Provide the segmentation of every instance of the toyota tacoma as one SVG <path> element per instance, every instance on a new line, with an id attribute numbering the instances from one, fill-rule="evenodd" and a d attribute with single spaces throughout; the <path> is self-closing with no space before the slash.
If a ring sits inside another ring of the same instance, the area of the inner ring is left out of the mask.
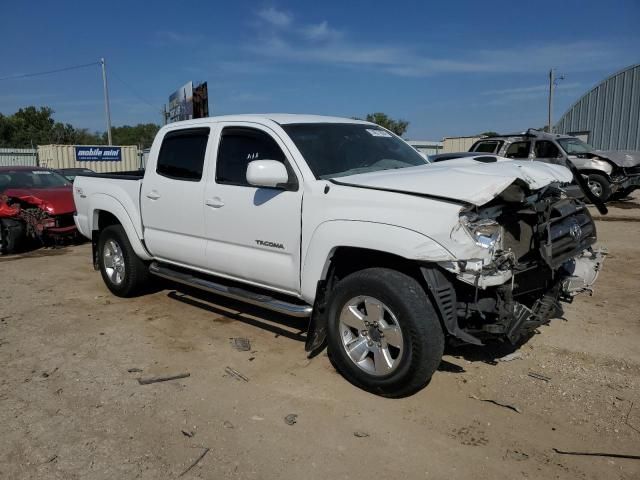
<path id="1" fill-rule="evenodd" d="M 225 116 L 179 122 L 164 126 L 155 137 L 144 173 L 78 175 L 75 180 L 76 225 L 81 233 L 92 240 L 94 261 L 111 293 L 125 297 L 142 292 L 151 274 L 308 321 L 306 348 L 312 355 L 327 346 L 332 363 L 347 380 L 368 391 L 391 397 L 405 396 L 425 386 L 438 367 L 447 341 L 479 345 L 494 340 L 521 343 L 542 325 L 561 314 L 561 302 L 570 302 L 579 292 L 590 292 L 603 261 L 602 253 L 594 249 L 596 226 L 584 203 L 564 193 L 576 176 L 563 166 L 498 158 L 496 162 L 458 161 L 455 165 L 431 164 L 398 136 L 372 123 L 351 119 L 305 115 L 274 114 Z"/>

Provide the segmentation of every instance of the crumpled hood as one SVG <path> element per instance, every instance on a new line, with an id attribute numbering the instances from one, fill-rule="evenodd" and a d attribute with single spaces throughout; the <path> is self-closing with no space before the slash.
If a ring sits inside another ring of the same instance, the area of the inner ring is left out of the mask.
<path id="1" fill-rule="evenodd" d="M 39 207 L 52 215 L 57 215 L 75 212 L 75 207 L 71 185 L 66 187 L 36 188 L 13 188 L 5 190 L 3 193 L 9 197 L 15 197 L 20 198 L 24 201 Z"/>
<path id="2" fill-rule="evenodd" d="M 468 157 L 449 161 L 406 168 L 353 175 L 335 178 L 335 183 L 355 186 L 433 196 L 469 203 L 479 206 L 486 204 L 502 192 L 516 180 L 521 180 L 532 190 L 536 190 L 555 182 L 568 183 L 573 179 L 572 173 L 564 166 L 528 161 L 516 161 L 500 157 L 494 163 L 482 163 Z"/>
<path id="3" fill-rule="evenodd" d="M 594 152 L 597 155 L 607 159 L 614 163 L 616 166 L 627 168 L 636 166 L 640 164 L 640 151 L 624 150 L 612 150 L 602 151 L 598 150 Z"/>

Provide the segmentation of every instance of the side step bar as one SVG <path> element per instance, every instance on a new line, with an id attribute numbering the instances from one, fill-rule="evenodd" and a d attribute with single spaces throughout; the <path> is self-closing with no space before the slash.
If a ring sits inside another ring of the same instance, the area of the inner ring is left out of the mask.
<path id="1" fill-rule="evenodd" d="M 151 274 L 164 278 L 189 286 L 254 305 L 276 312 L 295 317 L 310 317 L 312 312 L 312 307 L 308 305 L 302 304 L 291 303 L 271 297 L 272 296 L 257 293 L 237 287 L 233 287 L 225 285 L 181 271 L 176 270 L 164 264 L 160 264 L 157 262 L 152 262 L 149 268 Z"/>

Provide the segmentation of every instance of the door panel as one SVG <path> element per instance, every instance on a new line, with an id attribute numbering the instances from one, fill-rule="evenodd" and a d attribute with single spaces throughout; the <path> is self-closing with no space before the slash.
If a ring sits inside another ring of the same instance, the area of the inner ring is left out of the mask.
<path id="1" fill-rule="evenodd" d="M 166 134 L 159 152 L 157 162 L 145 174 L 141 192 L 141 207 L 143 220 L 145 243 L 150 252 L 159 259 L 190 265 L 199 266 L 203 265 L 206 245 L 204 222 L 204 193 L 207 161 L 207 147 L 209 135 L 209 127 L 186 130 L 177 130 Z"/>
<path id="2" fill-rule="evenodd" d="M 261 188 L 248 185 L 246 181 L 246 165 L 253 160 L 269 159 L 283 161 L 297 185 L 297 178 L 283 143 L 271 130 L 258 127 L 247 128 L 241 124 L 228 124 L 220 133 L 215 172 L 205 188 L 206 262 L 208 269 L 219 274 L 247 281 L 290 293 L 297 293 L 299 289 L 300 247 L 302 188 L 295 191 L 271 188 Z"/>

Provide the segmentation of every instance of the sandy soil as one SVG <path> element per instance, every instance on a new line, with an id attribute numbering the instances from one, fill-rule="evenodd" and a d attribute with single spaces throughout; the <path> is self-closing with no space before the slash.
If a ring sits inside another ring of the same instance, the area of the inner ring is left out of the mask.
<path id="1" fill-rule="evenodd" d="M 637 198 L 622 207 L 612 206 L 612 221 L 598 221 L 600 240 L 611 251 L 593 297 L 581 297 L 566 307 L 566 321 L 556 320 L 518 351 L 522 357 L 508 362 L 490 362 L 503 351 L 473 348 L 450 349 L 430 385 L 414 396 L 399 400 L 383 399 L 358 390 L 336 374 L 325 355 L 307 361 L 303 348 L 304 324 L 196 292 L 166 289 L 135 299 L 124 300 L 111 296 L 90 264 L 88 245 L 0 258 L 0 362 L 3 368 L 0 384 L 0 478 L 86 479 L 177 478 L 205 453 L 204 457 L 181 478 L 301 479 L 314 478 L 543 479 L 640 479 L 640 460 L 560 455 L 552 449 L 618 453 L 640 455 L 640 202 Z M 138 377 L 189 372 L 189 378 L 141 386 Z M 235 351 L 229 339 L 243 336 L 251 341 L 251 351 Z M 249 380 L 239 380 L 224 372 L 230 366 Z M 288 426 L 284 418 L 295 413 L 296 423 Z M 513 405 L 518 412 L 483 400 Z M 545 376 L 547 381 L 528 376 L 531 372 Z"/>

